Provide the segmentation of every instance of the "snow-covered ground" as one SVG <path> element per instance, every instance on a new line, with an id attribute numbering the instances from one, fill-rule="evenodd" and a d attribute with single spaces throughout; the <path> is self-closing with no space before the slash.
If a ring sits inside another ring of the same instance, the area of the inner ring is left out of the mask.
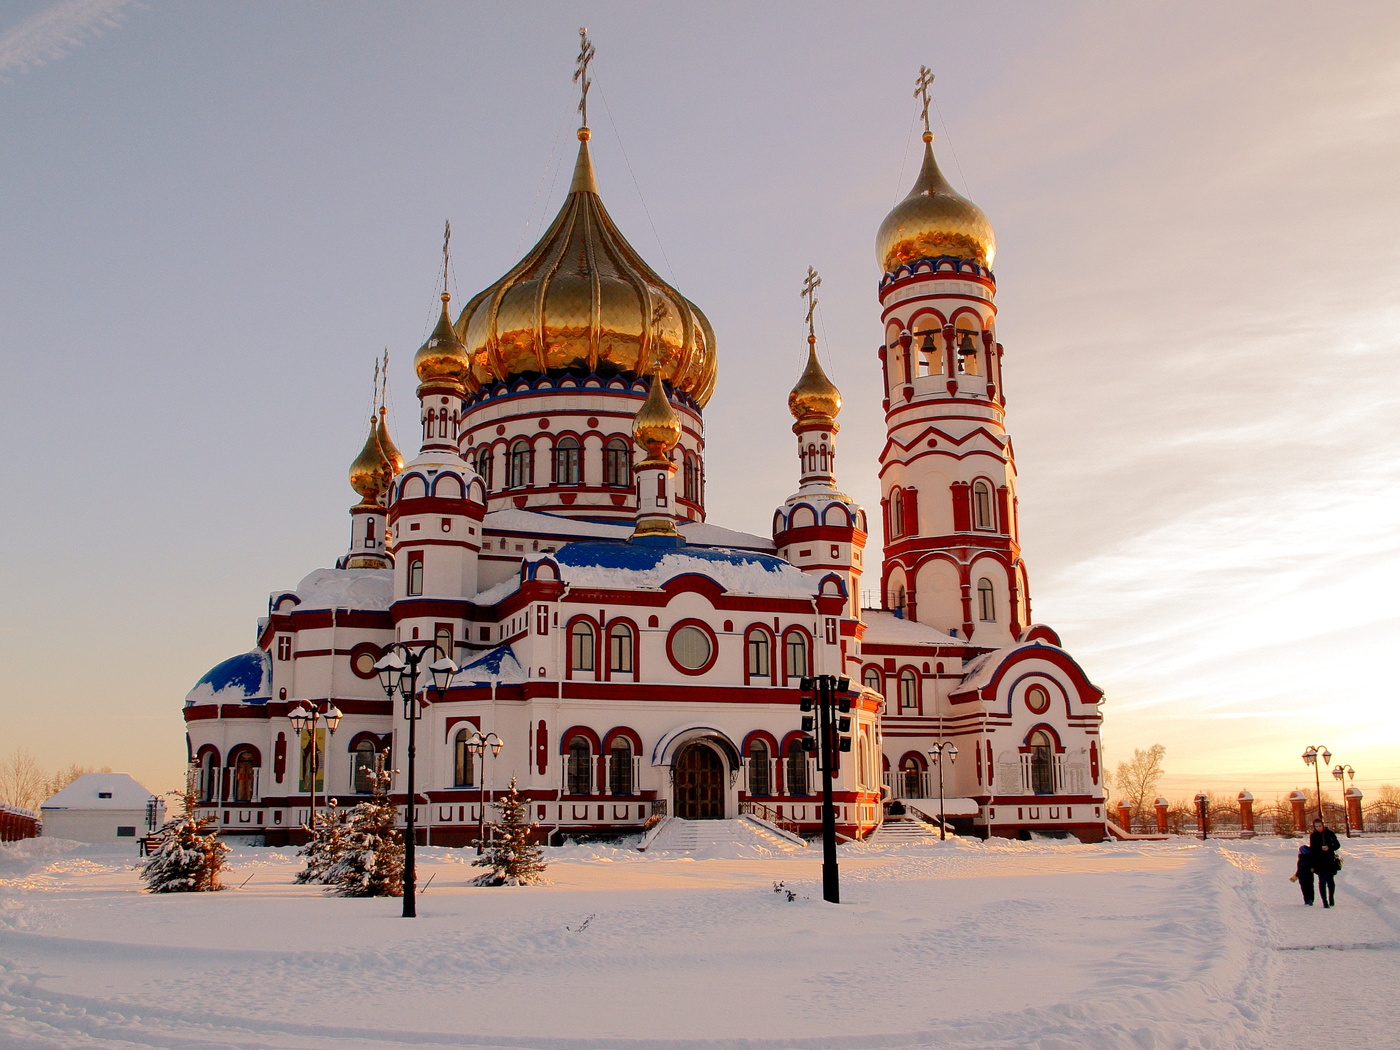
<path id="1" fill-rule="evenodd" d="M 337 899 L 291 882 L 298 863 L 290 850 L 243 849 L 233 858 L 226 893 L 156 896 L 141 893 L 131 857 L 115 849 L 41 840 L 0 847 L 0 1047 L 9 1050 L 89 1048 L 287 1048 L 676 1046 L 1026 1048 L 1063 1050 L 1336 1046 L 1354 1050 L 1400 1044 L 1400 839 L 1345 842 L 1337 909 L 1305 908 L 1289 881 L 1295 844 L 1176 841 L 1095 846 L 1001 842 L 841 847 L 842 906 L 820 901 L 819 851 L 784 856 L 738 846 L 726 856 L 692 857 L 575 846 L 550 851 L 549 887 L 468 888 L 470 853 L 421 849 L 419 918 L 403 920 L 398 900 Z"/>

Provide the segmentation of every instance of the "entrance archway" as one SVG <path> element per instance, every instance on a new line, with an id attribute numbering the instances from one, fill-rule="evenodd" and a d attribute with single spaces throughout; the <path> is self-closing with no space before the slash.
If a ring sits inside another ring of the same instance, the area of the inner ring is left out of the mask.
<path id="1" fill-rule="evenodd" d="M 719 753 L 703 741 L 695 740 L 684 745 L 675 757 L 673 768 L 675 795 L 675 816 L 691 820 L 720 819 L 725 818 L 725 764 Z"/>

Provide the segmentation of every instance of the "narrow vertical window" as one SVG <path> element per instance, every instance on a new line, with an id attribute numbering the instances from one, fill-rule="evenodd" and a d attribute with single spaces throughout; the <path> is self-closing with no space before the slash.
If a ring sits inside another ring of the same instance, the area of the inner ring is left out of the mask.
<path id="1" fill-rule="evenodd" d="M 493 486 L 493 449 L 488 445 L 478 451 L 476 459 L 476 470 L 489 492 Z"/>
<path id="2" fill-rule="evenodd" d="M 581 449 L 577 440 L 569 435 L 560 438 L 555 447 L 555 483 L 561 485 L 576 485 L 581 483 Z"/>
<path id="3" fill-rule="evenodd" d="M 805 796 L 809 794 L 808 785 L 808 767 L 807 754 L 798 740 L 792 740 L 788 746 L 788 753 L 786 765 L 786 786 L 787 794 L 791 796 Z"/>
<path id="4" fill-rule="evenodd" d="M 408 567 L 408 581 L 407 594 L 411 596 L 419 596 L 423 595 L 424 579 L 424 569 L 423 554 L 419 552 L 410 555 L 410 559 Z"/>
<path id="5" fill-rule="evenodd" d="M 972 491 L 974 528 L 990 530 L 995 529 L 995 518 L 990 485 L 985 481 L 980 480 L 974 483 Z"/>
<path id="6" fill-rule="evenodd" d="M 749 775 L 748 792 L 750 796 L 762 797 L 770 795 L 770 767 L 768 744 L 761 740 L 756 740 L 751 743 L 749 750 Z"/>
<path id="7" fill-rule="evenodd" d="M 750 677 L 771 677 L 770 643 L 766 632 L 755 629 L 749 635 L 747 641 L 748 671 Z"/>
<path id="8" fill-rule="evenodd" d="M 901 672 L 899 683 L 899 705 L 901 711 L 910 711 L 917 710 L 919 697 L 917 674 L 911 669 L 906 669 Z"/>
<path id="9" fill-rule="evenodd" d="M 373 743 L 368 740 L 362 740 L 355 747 L 352 758 L 352 792 L 359 794 L 369 794 L 372 790 L 372 775 L 375 771 L 376 751 Z"/>
<path id="10" fill-rule="evenodd" d="M 443 658 L 454 659 L 454 640 L 451 626 L 439 623 L 435 628 L 435 642 L 441 654 L 433 654 L 429 664 Z"/>
<path id="11" fill-rule="evenodd" d="M 992 622 L 996 620 L 995 611 L 994 590 L 992 582 L 986 578 L 980 578 L 977 585 L 979 609 L 979 619 L 984 622 Z"/>
<path id="12" fill-rule="evenodd" d="M 610 752 L 609 793 L 615 796 L 624 796 L 633 794 L 633 762 L 632 745 L 628 739 L 620 737 L 613 741 Z"/>
<path id="13" fill-rule="evenodd" d="M 568 748 L 566 774 L 566 792 L 571 795 L 592 795 L 592 753 L 587 739 L 581 736 L 575 736 L 571 741 Z"/>
<path id="14" fill-rule="evenodd" d="M 570 628 L 570 670 L 576 672 L 590 672 L 594 670 L 595 635 L 593 627 L 590 623 L 579 621 Z"/>
<path id="15" fill-rule="evenodd" d="M 806 637 L 795 629 L 787 634 L 785 640 L 787 668 L 786 673 L 788 678 L 809 676 L 808 647 Z"/>
<path id="16" fill-rule="evenodd" d="M 475 731 L 471 726 L 460 729 L 456 734 L 454 740 L 454 786 L 463 787 L 472 785 L 475 779 L 474 762 L 474 756 L 466 744 Z"/>
<path id="17" fill-rule="evenodd" d="M 867 667 L 863 673 L 863 683 L 865 687 L 879 693 L 884 694 L 883 674 L 876 668 L 872 667 Z"/>
<path id="18" fill-rule="evenodd" d="M 371 547 L 375 546 L 377 530 L 375 518 L 372 516 L 367 516 L 366 522 L 365 539 L 365 547 Z"/>
<path id="19" fill-rule="evenodd" d="M 528 487 L 531 483 L 532 465 L 532 449 L 527 441 L 520 439 L 510 447 L 509 456 L 509 472 L 508 485 L 512 488 Z"/>
<path id="20" fill-rule="evenodd" d="M 615 624 L 608 631 L 609 653 L 609 671 L 613 673 L 632 673 L 634 669 L 634 642 L 631 628 L 623 624 Z"/>
<path id="21" fill-rule="evenodd" d="M 631 471 L 632 455 L 630 446 L 623 438 L 614 438 L 609 441 L 605 451 L 604 474 L 604 485 L 618 487 L 631 487 Z"/>

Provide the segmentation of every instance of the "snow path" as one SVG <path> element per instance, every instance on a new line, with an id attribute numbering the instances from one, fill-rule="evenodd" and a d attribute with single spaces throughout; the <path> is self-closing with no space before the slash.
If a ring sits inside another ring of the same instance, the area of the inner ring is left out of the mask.
<path id="1" fill-rule="evenodd" d="M 1290 874 L 1294 845 L 1280 842 L 1071 844 L 990 842 L 842 847 L 842 906 L 820 902 L 819 854 L 700 859 L 580 846 L 551 851 L 550 886 L 515 890 L 467 888 L 470 855 L 447 849 L 421 850 L 420 881 L 433 877 L 414 921 L 399 918 L 399 901 L 334 899 L 290 882 L 298 864 L 288 850 L 242 849 L 227 893 L 154 897 L 140 893 L 130 858 L 111 849 L 40 840 L 0 847 L 0 1050 L 195 1048 L 222 1050 L 358 1050 L 373 1047 L 531 1047 L 590 1050 L 613 1047 L 1062 1050 L 1270 1049 L 1295 1044 L 1319 1023 L 1308 1011 L 1324 988 L 1328 1037 L 1353 1050 L 1393 1045 L 1400 966 L 1400 840 L 1370 839 L 1347 842 L 1336 910 L 1304 907 Z M 793 903 L 771 889 L 776 881 L 799 894 Z"/>

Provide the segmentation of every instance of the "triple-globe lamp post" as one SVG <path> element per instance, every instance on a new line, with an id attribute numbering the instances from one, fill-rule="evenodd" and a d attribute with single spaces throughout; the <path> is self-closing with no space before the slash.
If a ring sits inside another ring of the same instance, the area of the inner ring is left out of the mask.
<path id="1" fill-rule="evenodd" d="M 444 694 L 452 677 L 459 670 L 447 653 L 432 642 L 417 648 L 395 641 L 375 665 L 381 685 L 391 703 L 397 691 L 402 699 L 405 718 L 408 724 L 403 886 L 403 917 L 416 917 L 415 851 L 416 839 L 415 803 L 416 723 L 422 717 L 423 705 L 418 696 L 418 683 L 423 662 L 433 653 L 439 657 L 427 666 L 433 685 L 440 696 Z"/>
<path id="2" fill-rule="evenodd" d="M 479 759 L 479 773 L 481 786 L 479 810 L 479 833 L 476 850 L 478 855 L 483 854 L 485 837 L 485 809 L 487 802 L 487 779 L 485 775 L 485 751 L 490 748 L 493 760 L 498 756 L 505 743 L 494 731 L 483 736 L 478 730 L 464 744 L 468 752 Z"/>
<path id="3" fill-rule="evenodd" d="M 950 741 L 944 741 L 936 744 L 928 749 L 928 754 L 931 762 L 938 768 L 940 831 L 940 840 L 946 840 L 946 823 L 943 764 L 942 760 L 945 756 L 949 763 L 954 763 L 959 749 Z"/>
<path id="4" fill-rule="evenodd" d="M 1350 821 L 1347 794 L 1348 779 L 1354 782 L 1355 770 L 1349 765 L 1338 764 L 1332 771 L 1332 775 L 1342 784 L 1342 803 L 1346 834 L 1348 838 L 1353 837 Z"/>
<path id="5" fill-rule="evenodd" d="M 1317 811 L 1317 820 L 1323 820 L 1322 802 L 1320 788 L 1320 768 L 1326 766 L 1330 761 L 1332 754 L 1325 745 L 1310 745 L 1302 752 L 1302 757 L 1306 765 L 1314 768 Z"/>
<path id="6" fill-rule="evenodd" d="M 309 789 L 310 797 L 308 829 L 314 837 L 316 830 L 316 785 L 318 769 L 318 743 L 316 737 L 318 722 L 324 721 L 329 736 L 333 736 L 342 717 L 342 712 L 329 701 L 323 713 L 313 701 L 304 701 L 288 711 L 288 717 L 300 743 L 302 733 L 309 731 Z"/>

